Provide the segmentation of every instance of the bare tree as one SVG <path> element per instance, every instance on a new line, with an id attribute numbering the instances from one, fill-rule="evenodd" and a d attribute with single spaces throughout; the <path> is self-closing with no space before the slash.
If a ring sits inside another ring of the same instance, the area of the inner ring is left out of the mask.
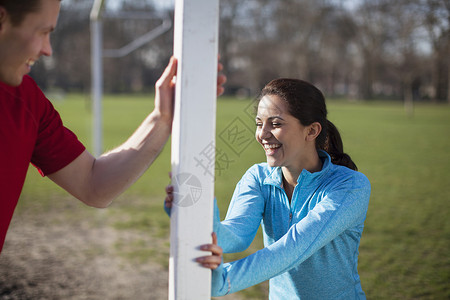
<path id="1" fill-rule="evenodd" d="M 358 27 L 357 36 L 358 34 L 357 43 L 361 55 L 362 63 L 359 73 L 360 80 L 359 85 L 360 96 L 365 99 L 370 99 L 374 98 L 374 84 L 380 76 L 380 68 L 383 64 L 383 60 L 386 55 L 385 50 L 387 45 L 393 41 L 394 37 L 390 29 L 389 22 L 393 20 L 386 18 L 387 12 L 389 12 L 391 1 L 381 0 L 364 0 L 360 6 L 356 11 L 354 17 Z"/>
<path id="2" fill-rule="evenodd" d="M 425 18 L 426 18 L 424 23 L 428 31 L 431 40 L 430 43 L 432 45 L 433 55 L 433 73 L 432 77 L 434 89 L 435 91 L 433 97 L 434 101 L 440 101 L 447 100 L 450 104 L 450 93 L 449 91 L 450 83 L 450 3 L 445 0 L 426 0 L 423 6 Z"/>
<path id="3" fill-rule="evenodd" d="M 421 96 L 422 86 L 434 86 L 433 99 L 449 100 L 450 3 L 444 0 L 359 0 L 357 6 L 347 7 L 343 1 L 327 0 L 248 0 L 221 0 L 220 49 L 221 59 L 228 77 L 227 92 L 247 91 L 247 95 L 255 95 L 265 83 L 277 77 L 293 77 L 305 79 L 319 86 L 328 96 L 339 95 L 369 99 L 377 97 L 393 97 L 405 99 L 408 104 L 415 97 Z M 58 86 L 67 90 L 88 90 L 90 86 L 90 65 L 89 12 L 92 4 L 90 0 L 66 0 L 63 6 L 58 27 L 53 37 L 54 56 L 35 66 L 32 74 L 42 87 Z M 173 32 L 171 31 L 125 57 L 104 59 L 104 87 L 106 92 L 130 92 L 151 89 L 173 50 Z M 104 48 L 117 48 L 126 44 L 135 37 L 158 25 L 158 20 L 106 20 L 104 26 Z M 151 1 L 126 0 L 121 2 L 120 11 L 136 10 L 152 12 L 156 10 Z"/>
<path id="4" fill-rule="evenodd" d="M 80 0 L 74 1 L 67 0 L 62 7 L 57 28 L 52 36 L 53 56 L 45 59 L 34 67 L 31 74 L 43 88 L 54 86 L 70 91 L 86 91 L 90 89 L 90 39 L 89 14 L 93 2 L 89 0 Z M 104 58 L 104 92 L 133 92 L 153 89 L 154 84 L 159 76 L 172 53 L 173 37 L 173 30 L 156 39 L 149 44 L 122 58 Z M 116 49 L 125 45 L 140 35 L 159 25 L 162 20 L 130 20 L 122 19 L 118 20 L 105 18 L 103 29 L 103 43 L 104 49 Z M 151 2 L 145 1 L 123 1 L 120 11 L 154 12 L 155 10 Z"/>
<path id="5" fill-rule="evenodd" d="M 413 111 L 413 103 L 414 93 L 419 96 L 417 90 L 420 86 L 422 74 L 426 74 L 425 70 L 426 66 L 422 64 L 424 53 L 420 49 L 426 41 L 420 33 L 423 26 L 422 4 L 420 0 L 402 0 L 391 4 L 389 12 L 389 16 L 393 21 L 389 29 L 394 33 L 395 39 L 390 45 L 391 55 L 391 63 L 394 67 L 397 82 L 402 86 L 401 94 L 404 101 L 406 111 L 411 115 Z"/>

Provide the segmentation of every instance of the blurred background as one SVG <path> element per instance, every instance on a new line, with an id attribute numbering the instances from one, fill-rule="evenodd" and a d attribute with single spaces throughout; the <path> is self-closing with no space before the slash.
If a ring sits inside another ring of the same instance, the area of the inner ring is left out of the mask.
<path id="1" fill-rule="evenodd" d="M 277 77 L 293 77 L 305 79 L 317 85 L 330 97 L 349 97 L 353 99 L 386 99 L 448 102 L 450 52 L 449 39 L 450 3 L 445 0 L 400 0 L 396 1 L 376 0 L 281 0 L 277 1 L 259 0 L 242 1 L 236 0 L 221 0 L 220 5 L 220 47 L 221 61 L 228 77 L 227 93 L 249 96 L 258 92 L 265 83 Z M 66 92 L 86 92 L 90 90 L 90 56 L 89 15 L 93 0 L 64 0 L 58 26 L 52 37 L 54 54 L 33 68 L 32 75 L 44 89 L 56 88 Z M 143 47 L 122 58 L 105 58 L 104 63 L 104 88 L 106 93 L 123 93 L 148 91 L 152 87 L 172 53 L 173 28 Z M 160 24 L 162 20 L 122 20 L 104 18 L 104 49 L 119 48 Z M 162 18 L 174 15 L 173 1 L 106 0 L 106 11 L 157 12 Z"/>
<path id="2" fill-rule="evenodd" d="M 326 95 L 329 118 L 340 130 L 346 150 L 372 184 L 372 193 L 360 249 L 358 269 L 367 299 L 450 299 L 450 209 L 450 92 L 450 2 L 446 0 L 220 0 L 220 55 L 228 80 L 225 93 L 217 102 L 215 193 L 221 213 L 224 218 L 235 185 L 250 165 L 265 161 L 265 154 L 254 140 L 254 98 L 267 82 L 278 77 L 293 77 L 307 80 L 318 86 Z M 0 258 L 0 299 L 167 299 L 170 222 L 163 209 L 164 188 L 169 182 L 170 140 L 156 161 L 137 183 L 105 210 L 86 207 L 48 180 L 43 178 L 31 167 Z M 64 122 L 91 151 L 92 145 L 91 65 L 89 16 L 93 0 L 63 0 L 58 26 L 52 36 L 53 56 L 42 59 L 34 65 L 31 74 L 60 113 Z M 153 108 L 154 86 L 172 54 L 173 28 L 122 58 L 103 58 L 104 80 L 103 116 L 104 150 L 111 149 L 124 141 Z M 106 0 L 106 11 L 109 16 L 121 11 L 156 15 L 155 19 L 120 19 L 104 17 L 104 49 L 118 49 L 161 24 L 163 19 L 173 20 L 174 1 Z M 267 299 L 268 283 L 264 283 L 221 299 Z M 225 255 L 226 262 L 248 255 L 263 247 L 260 232 L 245 253 Z"/>

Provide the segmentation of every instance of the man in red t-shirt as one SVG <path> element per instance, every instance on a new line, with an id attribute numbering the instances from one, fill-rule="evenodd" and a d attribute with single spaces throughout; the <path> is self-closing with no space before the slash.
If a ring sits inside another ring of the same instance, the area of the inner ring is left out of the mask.
<path id="1" fill-rule="evenodd" d="M 55 28 L 60 8 L 60 0 L 30 0 L 26 1 L 8 0 L 0 0 L 0 252 L 3 246 L 7 230 L 22 189 L 29 163 L 33 163 L 41 172 L 78 199 L 93 207 L 106 207 L 116 197 L 138 179 L 156 158 L 170 135 L 173 115 L 174 79 L 176 72 L 176 61 L 173 57 L 156 85 L 155 107 L 131 137 L 123 145 L 95 159 L 85 148 L 71 131 L 64 127 L 59 115 L 34 82 L 27 74 L 33 65 L 42 55 L 51 56 L 50 34 Z M 226 81 L 225 76 L 218 76 L 218 95 L 223 92 L 222 84 Z"/>

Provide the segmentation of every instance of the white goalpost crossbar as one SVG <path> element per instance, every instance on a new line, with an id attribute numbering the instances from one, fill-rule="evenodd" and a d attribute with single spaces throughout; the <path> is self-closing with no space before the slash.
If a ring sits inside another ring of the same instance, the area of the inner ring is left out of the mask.
<path id="1" fill-rule="evenodd" d="M 175 0 L 175 11 L 174 54 L 178 61 L 174 119 L 172 133 L 172 183 L 174 187 L 174 203 L 171 213 L 171 239 L 169 270 L 169 299 L 211 299 L 211 271 L 198 265 L 193 259 L 209 254 L 199 250 L 199 245 L 211 243 L 213 226 L 214 175 L 215 161 L 215 132 L 218 44 L 219 0 Z"/>

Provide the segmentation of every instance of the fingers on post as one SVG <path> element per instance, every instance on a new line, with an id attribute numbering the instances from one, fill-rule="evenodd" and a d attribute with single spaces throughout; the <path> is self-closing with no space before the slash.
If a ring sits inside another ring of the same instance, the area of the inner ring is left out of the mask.
<path id="1" fill-rule="evenodd" d="M 216 269 L 222 262 L 222 255 L 223 251 L 221 247 L 217 245 L 217 237 L 216 233 L 212 232 L 212 244 L 207 244 L 200 246 L 200 250 L 205 251 L 209 251 L 212 255 L 200 257 L 195 260 L 204 267 L 207 268 L 212 269 Z"/>
<path id="2" fill-rule="evenodd" d="M 212 257 L 213 256 L 221 257 L 223 252 L 222 248 L 221 247 L 217 245 L 217 237 L 214 241 L 214 236 L 213 238 L 213 243 L 211 244 L 206 244 L 201 246 L 200 249 L 200 250 L 204 251 L 208 251 L 212 253 Z"/>
<path id="3" fill-rule="evenodd" d="M 172 56 L 170 59 L 169 63 L 166 67 L 163 73 L 156 83 L 156 85 L 155 83 L 156 88 L 161 88 L 166 86 L 170 88 L 170 84 L 173 83 L 173 79 L 176 74 L 177 70 L 177 62 L 176 58 Z"/>
<path id="4" fill-rule="evenodd" d="M 168 185 L 168 187 L 167 185 L 165 189 L 166 193 L 167 194 L 172 194 L 174 190 L 174 187 L 172 185 Z"/>
<path id="5" fill-rule="evenodd" d="M 221 264 L 221 257 L 215 256 L 203 256 L 205 257 L 200 257 L 195 260 L 204 267 L 206 268 L 215 269 Z"/>
<path id="6" fill-rule="evenodd" d="M 166 207 L 171 208 L 172 206 L 174 197 L 173 196 L 173 191 L 174 189 L 172 185 L 168 185 L 167 187 L 166 185 L 165 192 L 166 190 L 165 205 Z"/>
<path id="7" fill-rule="evenodd" d="M 224 69 L 222 68 L 224 68 L 222 63 L 220 63 L 220 54 L 218 54 L 218 63 L 217 68 L 218 72 L 217 79 L 217 96 L 219 96 L 223 94 L 225 90 L 223 86 L 226 83 L 227 79 L 225 75 L 219 73 Z"/>

